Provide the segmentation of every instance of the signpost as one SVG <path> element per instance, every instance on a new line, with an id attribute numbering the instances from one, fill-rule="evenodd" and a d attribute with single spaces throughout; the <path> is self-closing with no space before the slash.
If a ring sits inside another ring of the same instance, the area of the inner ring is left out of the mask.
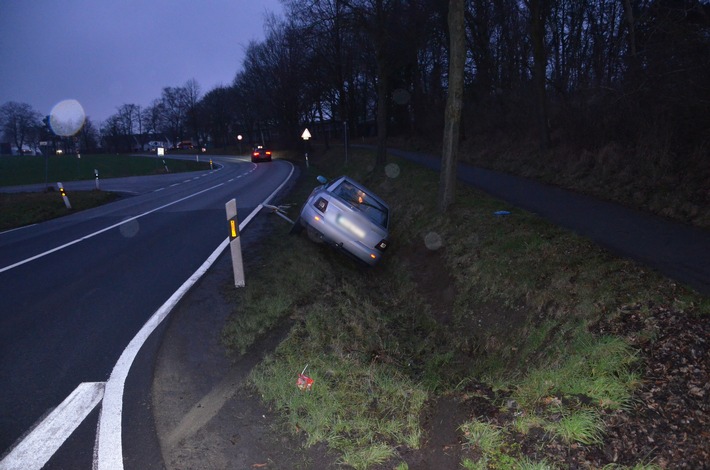
<path id="1" fill-rule="evenodd" d="M 239 235 L 239 227 L 237 217 L 237 211 L 236 200 L 233 199 L 226 203 L 226 214 L 229 226 L 230 249 L 232 258 L 235 283 L 235 287 L 245 287 L 245 282 L 241 246 Z"/>
<path id="2" fill-rule="evenodd" d="M 309 168 L 308 151 L 308 140 L 312 137 L 308 129 L 306 127 L 304 131 L 301 136 L 301 137 L 304 141 L 306 146 L 305 158 L 306 162 L 306 167 Z"/>
<path id="3" fill-rule="evenodd" d="M 58 181 L 57 185 L 64 202 L 67 209 L 72 209 L 72 207 L 69 200 L 62 183 Z"/>

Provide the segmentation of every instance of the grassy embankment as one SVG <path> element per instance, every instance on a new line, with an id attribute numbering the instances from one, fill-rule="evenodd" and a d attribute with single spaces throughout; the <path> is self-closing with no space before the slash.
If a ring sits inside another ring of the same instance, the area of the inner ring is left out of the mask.
<path id="1" fill-rule="evenodd" d="M 423 442 L 422 415 L 427 404 L 440 397 L 470 394 L 480 383 L 496 392 L 490 406 L 509 409 L 519 417 L 507 428 L 460 416 L 458 431 L 469 452 L 460 463 L 465 468 L 554 468 L 554 462 L 534 461 L 522 454 L 511 436 L 537 429 L 568 445 L 598 445 L 604 433 L 603 413 L 627 407 L 641 378 L 634 349 L 621 338 L 591 334 L 590 326 L 630 308 L 643 311 L 658 303 L 692 313 L 710 311 L 709 301 L 630 261 L 616 258 L 588 241 L 472 189 L 459 186 L 457 202 L 445 216 L 435 211 L 438 174 L 391 157 L 390 176 L 367 173 L 375 158 L 367 151 L 350 152 L 350 165 L 344 168 L 342 153 L 333 150 L 315 162 L 286 202 L 302 203 L 314 185 L 317 173 L 330 177 L 345 173 L 357 178 L 390 203 L 393 209 L 391 246 L 381 266 L 365 270 L 334 251 L 301 237 L 284 237 L 289 227 L 277 228 L 252 279 L 242 291 L 226 290 L 237 312 L 223 329 L 224 342 L 233 355 L 243 354 L 255 338 L 283 320 L 294 324 L 287 339 L 252 372 L 250 379 L 265 401 L 283 413 L 286 430 L 303 435 L 308 446 L 322 441 L 339 453 L 342 464 L 362 469 L 385 463 L 388 468 L 407 468 L 401 449 L 418 449 Z M 315 384 L 310 394 L 298 391 L 294 381 L 305 365 Z M 503 208 L 513 213 L 503 218 L 492 215 Z M 295 206 L 290 215 L 296 217 L 299 207 Z"/>
<path id="2" fill-rule="evenodd" d="M 0 230 L 18 227 L 65 215 L 109 202 L 118 198 L 116 194 L 93 190 L 72 192 L 70 198 L 72 209 L 68 210 L 58 192 L 50 191 L 31 193 L 0 193 Z M 73 156 L 52 156 L 47 160 L 46 178 L 52 188 L 60 181 L 93 180 L 95 176 L 94 170 L 98 170 L 101 178 L 109 178 L 158 174 L 166 172 L 161 159 L 122 155 L 83 155 L 80 159 Z M 31 184 L 40 184 L 45 182 L 45 157 L 24 156 L 22 157 L 0 157 L 0 186 L 11 186 Z M 167 160 L 170 172 L 196 171 L 209 168 L 209 163 L 184 160 Z"/>

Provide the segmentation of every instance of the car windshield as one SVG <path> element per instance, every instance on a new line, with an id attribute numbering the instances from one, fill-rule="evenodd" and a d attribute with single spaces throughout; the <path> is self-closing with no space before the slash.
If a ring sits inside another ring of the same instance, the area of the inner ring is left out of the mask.
<path id="1" fill-rule="evenodd" d="M 369 219 L 373 222 L 383 227 L 386 227 L 388 213 L 388 209 L 369 194 L 364 191 L 347 180 L 344 180 L 332 190 L 332 193 L 350 204 L 361 212 Z"/>

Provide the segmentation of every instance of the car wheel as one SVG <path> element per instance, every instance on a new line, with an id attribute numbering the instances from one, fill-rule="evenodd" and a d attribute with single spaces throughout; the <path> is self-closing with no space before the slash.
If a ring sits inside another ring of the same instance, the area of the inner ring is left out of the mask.
<path id="1" fill-rule="evenodd" d="M 300 217 L 298 217 L 291 228 L 289 233 L 292 234 L 297 235 L 301 233 L 303 231 L 304 227 Z"/>
<path id="2" fill-rule="evenodd" d="M 320 232 L 309 224 L 305 224 L 305 229 L 308 236 L 313 242 L 318 243 L 323 243 L 324 241 Z"/>

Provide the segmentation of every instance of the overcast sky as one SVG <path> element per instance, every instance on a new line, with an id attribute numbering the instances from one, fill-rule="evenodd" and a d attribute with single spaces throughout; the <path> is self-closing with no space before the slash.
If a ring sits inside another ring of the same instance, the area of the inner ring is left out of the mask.
<path id="1" fill-rule="evenodd" d="M 0 105 L 8 101 L 26 102 L 43 115 L 47 115 L 55 104 L 66 99 L 76 99 L 81 103 L 87 116 L 97 125 L 111 115 L 123 104 L 150 105 L 153 100 L 160 97 L 162 88 L 168 86 L 182 86 L 192 77 L 199 83 L 202 94 L 219 85 L 229 85 L 241 67 L 245 49 L 251 40 L 262 41 L 264 37 L 264 22 L 267 11 L 282 16 L 282 7 L 277 0 L 0 0 Z"/>

